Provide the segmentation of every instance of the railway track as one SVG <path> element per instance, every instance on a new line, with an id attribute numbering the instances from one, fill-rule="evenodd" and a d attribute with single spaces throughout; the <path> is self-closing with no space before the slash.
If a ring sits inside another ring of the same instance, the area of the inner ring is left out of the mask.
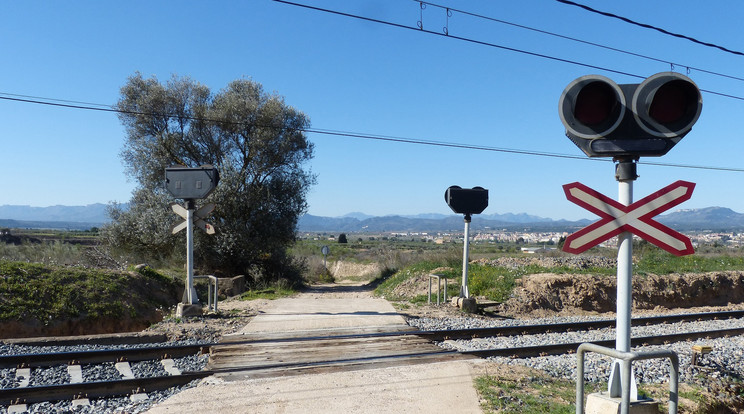
<path id="1" fill-rule="evenodd" d="M 43 354 L 0 355 L 0 368 L 14 368 L 28 376 L 31 369 L 60 365 L 67 365 L 77 372 L 83 364 L 119 363 L 152 360 L 168 361 L 183 356 L 209 352 L 210 361 L 205 372 L 172 372 L 168 375 L 145 378 L 124 377 L 118 380 L 68 383 L 60 385 L 40 385 L 0 389 L 0 405 L 29 404 L 37 402 L 134 395 L 178 386 L 213 375 L 227 379 L 237 379 L 292 375 L 311 372 L 327 372 L 399 365 L 407 365 L 456 359 L 499 356 L 522 358 L 575 352 L 580 343 L 543 344 L 536 346 L 476 350 L 460 352 L 439 347 L 433 342 L 500 336 L 514 336 L 553 332 L 582 331 L 614 327 L 614 319 L 585 322 L 436 331 L 419 331 L 405 325 L 362 330 L 355 328 L 317 332 L 301 332 L 294 335 L 272 334 L 233 336 L 219 343 L 51 353 Z M 744 327 L 697 332 L 684 332 L 671 335 L 639 337 L 632 339 L 632 346 L 662 344 L 700 338 L 744 335 Z M 632 321 L 634 326 L 691 321 L 738 318 L 744 318 L 744 311 L 721 312 L 636 318 Z M 614 346 L 614 340 L 591 342 L 610 347 Z"/>
<path id="2" fill-rule="evenodd" d="M 209 345 L 180 345 L 170 346 L 163 346 L 128 348 L 118 348 L 80 351 L 0 355 L 0 368 L 15 368 L 17 387 L 0 389 L 0 405 L 15 407 L 13 411 L 24 411 L 23 405 L 48 401 L 72 400 L 84 403 L 84 399 L 121 396 L 136 396 L 144 393 L 163 390 L 186 384 L 194 380 L 203 378 L 213 374 L 207 371 L 193 372 L 180 372 L 173 359 L 187 356 L 208 353 Z M 70 382 L 65 384 L 39 385 L 28 385 L 32 369 L 42 369 L 61 365 L 66 367 Z M 83 366 L 101 364 L 105 363 L 113 364 L 121 377 L 117 380 L 83 381 Z M 167 374 L 140 378 L 135 378 L 130 363 L 158 360 Z"/>

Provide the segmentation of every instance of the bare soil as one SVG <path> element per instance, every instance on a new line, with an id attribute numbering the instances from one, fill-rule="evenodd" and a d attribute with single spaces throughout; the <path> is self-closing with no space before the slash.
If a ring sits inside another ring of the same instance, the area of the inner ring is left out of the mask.
<path id="1" fill-rule="evenodd" d="M 615 300 L 617 287 L 615 277 L 588 275 L 561 275 L 546 273 L 526 276 L 519 280 L 512 297 L 501 306 L 501 312 L 514 316 L 540 316 L 552 313 L 561 314 L 609 313 L 616 310 Z M 661 312 L 684 309 L 743 307 L 744 301 L 744 272 L 736 271 L 719 272 L 640 276 L 633 277 L 633 310 L 643 313 L 647 311 Z"/>
<path id="2" fill-rule="evenodd" d="M 518 318 L 530 318 L 551 316 L 614 313 L 616 309 L 616 277 L 600 275 L 543 273 L 530 275 L 517 280 L 517 285 L 511 298 L 497 307 L 500 315 Z M 717 309 L 744 309 L 744 271 L 723 271 L 717 272 L 638 276 L 633 276 L 633 312 L 637 314 L 688 311 L 700 312 Z M 429 293 L 429 277 L 427 273 L 415 275 L 395 288 L 392 293 L 395 297 L 411 299 Z M 398 307 L 407 313 L 422 316 L 438 317 L 451 315 L 451 310 L 429 305 L 409 306 L 398 303 Z M 432 285 L 432 301 L 436 300 L 437 285 L 435 280 Z M 459 290 L 449 287 L 448 296 L 457 295 Z"/>
<path id="3" fill-rule="evenodd" d="M 367 264 L 344 261 L 337 261 L 330 265 L 329 271 L 335 279 L 341 283 L 346 281 L 363 280 L 370 280 L 380 274 L 381 268 L 379 264 L 375 263 Z"/>

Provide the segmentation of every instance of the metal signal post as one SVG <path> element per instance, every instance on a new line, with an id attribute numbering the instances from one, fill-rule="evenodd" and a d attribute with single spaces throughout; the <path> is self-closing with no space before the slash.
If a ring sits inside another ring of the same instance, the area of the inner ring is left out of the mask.
<path id="1" fill-rule="evenodd" d="M 193 230 L 193 213 L 195 209 L 195 201 L 192 199 L 186 201 L 187 207 L 187 215 L 185 219 L 187 223 L 186 231 L 187 255 L 186 261 L 187 265 L 186 295 L 188 304 L 195 304 L 199 302 L 195 291 L 193 282 L 194 278 Z"/>
<path id="2" fill-rule="evenodd" d="M 459 297 L 464 298 L 469 298 L 468 279 L 469 243 L 469 230 L 472 214 L 480 214 L 488 205 L 488 190 L 481 187 L 476 187 L 469 189 L 464 189 L 458 186 L 450 186 L 445 192 L 444 197 L 448 205 L 455 213 L 464 214 L 464 221 L 465 225 L 464 232 L 463 265 L 461 289 Z"/>
<path id="3" fill-rule="evenodd" d="M 211 203 L 205 205 L 196 211 L 195 200 L 206 198 L 215 188 L 219 181 L 219 174 L 216 168 L 210 165 L 205 165 L 195 168 L 180 166 L 165 168 L 166 188 L 173 196 L 185 200 L 186 208 L 175 203 L 171 204 L 171 209 L 185 220 L 172 228 L 172 233 L 174 234 L 185 228 L 187 249 L 186 265 L 187 269 L 186 282 L 183 303 L 189 305 L 195 305 L 199 303 L 193 283 L 194 277 L 193 230 L 194 223 L 210 235 L 215 233 L 214 227 L 202 220 L 215 209 L 215 205 Z"/>
<path id="4" fill-rule="evenodd" d="M 680 181 L 643 200 L 633 204 L 633 181 L 637 180 L 636 163 L 641 156 L 663 156 L 687 134 L 698 119 L 703 108 L 700 91 L 693 81 L 681 74 L 669 72 L 654 74 L 639 84 L 618 85 L 606 77 L 595 75 L 582 76 L 569 84 L 564 90 L 559 101 L 559 115 L 566 129 L 566 136 L 589 157 L 612 157 L 616 164 L 615 178 L 618 182 L 618 202 L 603 199 L 597 193 L 580 183 L 564 186 L 568 199 L 606 218 L 569 236 L 563 250 L 577 254 L 613 236 L 618 235 L 616 351 L 630 352 L 632 295 L 632 237 L 634 233 L 676 255 L 693 254 L 691 243 L 685 237 L 658 223 L 648 223 L 651 217 L 674 203 L 679 203 L 689 198 L 694 184 Z M 637 388 L 633 374 L 623 380 L 620 372 L 631 372 L 622 365 L 631 363 L 627 360 L 617 360 L 613 363 L 608 388 L 610 397 L 630 396 L 630 400 L 637 400 Z M 628 402 L 623 402 L 622 411 L 628 413 Z M 583 401 L 577 401 L 577 413 Z"/>
<path id="5" fill-rule="evenodd" d="M 198 209 L 195 208 L 195 200 L 191 199 L 186 199 L 186 208 L 176 203 L 171 204 L 171 209 L 178 215 L 185 220 L 172 228 L 172 234 L 175 234 L 186 228 L 186 233 L 187 255 L 186 260 L 187 272 L 185 296 L 186 303 L 191 304 L 198 304 L 198 299 L 193 285 L 194 273 L 194 261 L 193 248 L 194 242 L 193 231 L 194 225 L 198 226 L 210 235 L 215 233 L 214 226 L 202 220 L 215 209 L 215 203 L 209 203 Z"/>
<path id="6" fill-rule="evenodd" d="M 616 350 L 623 352 L 630 352 L 631 334 L 632 286 L 632 232 L 626 231 L 618 235 L 617 282 L 616 305 L 617 311 L 616 318 Z M 618 182 L 618 201 L 622 204 L 628 206 L 633 203 L 633 182 L 637 178 L 635 161 L 626 159 L 619 162 L 616 167 L 616 178 Z M 637 387 L 635 376 L 631 373 L 630 384 L 622 384 L 622 364 L 628 364 L 628 361 L 614 360 L 608 384 L 608 390 L 611 397 L 621 397 L 623 389 L 630 387 L 630 400 L 637 400 Z"/>

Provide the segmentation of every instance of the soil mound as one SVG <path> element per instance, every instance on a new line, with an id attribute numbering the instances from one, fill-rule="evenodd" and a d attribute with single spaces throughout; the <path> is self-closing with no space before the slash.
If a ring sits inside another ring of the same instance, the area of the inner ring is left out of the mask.
<path id="1" fill-rule="evenodd" d="M 616 278 L 612 276 L 578 275 L 562 275 L 545 273 L 526 276 L 519 281 L 512 298 L 502 305 L 502 311 L 507 314 L 520 315 L 541 311 L 564 312 L 614 312 L 616 308 Z M 726 306 L 744 303 L 744 272 L 737 271 L 703 273 L 639 276 L 633 277 L 633 309 L 638 310 L 667 308 L 671 309 L 716 306 Z"/>
<path id="2" fill-rule="evenodd" d="M 380 273 L 381 269 L 378 263 L 367 264 L 344 261 L 337 261 L 332 264 L 329 270 L 335 279 L 340 281 L 348 278 L 365 279 L 371 279 Z"/>

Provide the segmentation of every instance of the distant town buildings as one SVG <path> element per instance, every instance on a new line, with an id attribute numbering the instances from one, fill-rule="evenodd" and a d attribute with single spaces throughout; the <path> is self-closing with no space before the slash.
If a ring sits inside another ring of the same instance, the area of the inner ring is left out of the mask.
<path id="1" fill-rule="evenodd" d="M 500 230 L 485 230 L 471 233 L 471 242 L 478 243 L 499 243 L 525 245 L 521 250 L 525 253 L 533 253 L 541 249 L 548 250 L 557 246 L 561 240 L 566 238 L 571 232 L 531 232 Z M 357 241 L 362 239 L 373 240 L 396 240 L 430 242 L 438 244 L 455 243 L 463 243 L 463 232 L 390 232 L 377 234 L 365 233 L 350 233 L 349 240 Z M 704 232 L 685 233 L 691 240 L 694 246 L 701 245 L 714 245 L 734 247 L 744 247 L 744 233 L 728 232 L 718 232 L 706 231 Z M 335 240 L 336 235 L 325 233 L 308 233 L 297 235 L 301 238 L 320 240 Z M 617 247 L 617 237 L 613 237 L 600 245 L 602 247 L 613 248 Z"/>

